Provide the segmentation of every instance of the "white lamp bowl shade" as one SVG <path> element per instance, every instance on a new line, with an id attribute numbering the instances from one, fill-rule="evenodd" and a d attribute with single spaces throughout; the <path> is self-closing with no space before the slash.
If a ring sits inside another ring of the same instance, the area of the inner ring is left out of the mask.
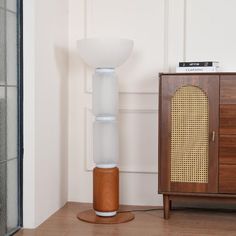
<path id="1" fill-rule="evenodd" d="M 118 161 L 118 155 L 119 157 L 118 150 L 118 125 L 116 121 L 112 121 L 108 122 L 104 121 L 95 121 L 93 125 L 93 157 L 97 167 L 110 168 L 116 166 Z"/>
<path id="2" fill-rule="evenodd" d="M 96 71 L 94 75 L 93 76 L 93 112 L 95 116 L 116 116 L 118 112 L 118 82 L 117 77 L 113 69 L 96 69 Z"/>
<path id="3" fill-rule="evenodd" d="M 132 51 L 133 47 L 133 41 L 128 39 L 108 38 L 88 38 L 86 39 L 78 40 L 78 47 L 79 53 L 82 59 L 90 66 L 96 68 L 115 68 L 119 66 L 125 62 L 130 55 Z"/>

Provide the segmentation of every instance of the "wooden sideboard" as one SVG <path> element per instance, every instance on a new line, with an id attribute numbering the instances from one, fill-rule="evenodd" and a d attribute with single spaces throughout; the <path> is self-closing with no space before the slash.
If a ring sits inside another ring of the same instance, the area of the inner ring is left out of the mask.
<path id="1" fill-rule="evenodd" d="M 198 201 L 200 200 L 214 202 L 226 201 L 229 202 L 236 202 L 236 73 L 197 73 L 189 74 L 176 73 L 174 74 L 160 74 L 159 99 L 159 181 L 158 192 L 163 195 L 164 209 L 164 218 L 168 219 L 172 201 Z"/>

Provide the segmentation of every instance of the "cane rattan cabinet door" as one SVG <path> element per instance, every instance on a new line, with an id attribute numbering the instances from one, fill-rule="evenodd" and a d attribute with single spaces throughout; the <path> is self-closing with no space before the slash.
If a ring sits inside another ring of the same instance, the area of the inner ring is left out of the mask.
<path id="1" fill-rule="evenodd" d="M 159 149 L 159 192 L 181 192 L 218 193 L 218 151 L 219 95 L 219 75 L 174 75 L 162 75 L 160 79 L 160 94 Z"/>

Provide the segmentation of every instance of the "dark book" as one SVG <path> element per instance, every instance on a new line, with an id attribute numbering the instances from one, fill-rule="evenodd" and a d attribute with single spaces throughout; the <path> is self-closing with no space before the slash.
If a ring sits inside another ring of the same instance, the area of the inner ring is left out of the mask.
<path id="1" fill-rule="evenodd" d="M 219 64 L 219 62 L 211 61 L 205 61 L 201 62 L 179 62 L 179 67 L 203 67 L 218 66 Z"/>

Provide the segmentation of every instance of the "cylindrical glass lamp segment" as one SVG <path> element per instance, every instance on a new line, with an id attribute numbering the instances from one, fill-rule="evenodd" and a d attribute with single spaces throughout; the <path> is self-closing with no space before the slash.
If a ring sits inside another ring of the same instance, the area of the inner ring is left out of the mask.
<path id="1" fill-rule="evenodd" d="M 96 70 L 93 76 L 93 112 L 95 116 L 115 116 L 118 112 L 118 83 L 117 78 L 115 74 L 114 69 L 96 69 Z"/>
<path id="2" fill-rule="evenodd" d="M 94 138 L 93 143 L 93 153 L 94 161 L 98 167 L 99 164 L 100 165 L 107 165 L 108 167 L 112 165 L 116 166 L 118 162 L 118 158 L 119 154 L 118 153 L 118 126 L 116 121 L 95 121 L 93 125 L 93 133 L 94 131 L 93 138 Z"/>

